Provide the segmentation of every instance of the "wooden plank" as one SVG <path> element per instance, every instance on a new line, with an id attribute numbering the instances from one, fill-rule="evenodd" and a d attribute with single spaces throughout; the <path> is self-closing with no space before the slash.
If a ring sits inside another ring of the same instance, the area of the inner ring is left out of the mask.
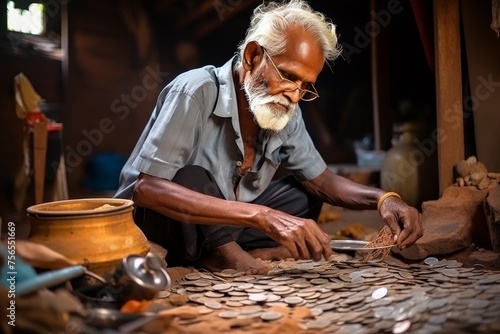
<path id="1" fill-rule="evenodd" d="M 33 168 L 34 172 L 35 190 L 35 204 L 43 203 L 44 196 L 45 169 L 47 146 L 47 122 L 37 122 L 34 124 L 33 135 L 33 151 L 34 161 Z"/>
<path id="2" fill-rule="evenodd" d="M 392 125 L 390 93 L 390 74 L 389 43 L 388 39 L 389 37 L 388 27 L 382 27 L 378 33 L 372 33 L 371 40 L 371 63 L 372 85 L 372 96 L 374 124 L 374 142 L 375 150 L 386 150 L 390 148 L 392 135 Z M 376 0 L 371 0 L 371 16 L 372 24 L 378 25 L 373 14 L 387 7 L 386 1 Z M 377 32 L 376 28 L 371 30 Z"/>
<path id="3" fill-rule="evenodd" d="M 461 68 L 459 15 L 459 1 L 453 0 L 434 0 L 434 14 L 435 20 L 434 29 L 435 37 L 436 91 L 437 113 L 437 137 L 439 172 L 439 182 L 440 196 L 445 188 L 453 184 L 453 165 L 464 158 L 464 136 Z"/>

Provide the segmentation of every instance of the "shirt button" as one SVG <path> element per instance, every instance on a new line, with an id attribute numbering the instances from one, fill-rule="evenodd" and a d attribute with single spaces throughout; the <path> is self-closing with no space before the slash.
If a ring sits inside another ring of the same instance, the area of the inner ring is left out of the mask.
<path id="1" fill-rule="evenodd" d="M 239 167 L 241 167 L 243 163 L 240 161 L 236 161 L 236 165 Z"/>

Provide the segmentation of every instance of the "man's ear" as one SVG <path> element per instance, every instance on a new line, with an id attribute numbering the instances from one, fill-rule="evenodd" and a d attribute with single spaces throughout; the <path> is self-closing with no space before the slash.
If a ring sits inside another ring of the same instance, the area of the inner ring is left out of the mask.
<path id="1" fill-rule="evenodd" d="M 242 65 L 245 70 L 245 71 L 249 71 L 252 72 L 255 66 L 256 67 L 262 59 L 264 53 L 262 47 L 258 43 L 254 41 L 250 41 L 245 47 L 243 54 Z"/>

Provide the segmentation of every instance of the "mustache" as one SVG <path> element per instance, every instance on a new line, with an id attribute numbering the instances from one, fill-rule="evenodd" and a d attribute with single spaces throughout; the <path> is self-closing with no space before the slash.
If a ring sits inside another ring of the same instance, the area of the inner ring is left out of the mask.
<path id="1" fill-rule="evenodd" d="M 252 78 L 245 82 L 241 89 L 244 90 L 248 99 L 252 95 L 253 100 L 257 100 L 260 105 L 271 104 L 279 104 L 289 109 L 294 108 L 297 104 L 291 102 L 283 96 L 277 95 L 271 95 L 267 93 L 267 89 L 268 83 L 262 79 L 258 81 L 256 78 Z"/>

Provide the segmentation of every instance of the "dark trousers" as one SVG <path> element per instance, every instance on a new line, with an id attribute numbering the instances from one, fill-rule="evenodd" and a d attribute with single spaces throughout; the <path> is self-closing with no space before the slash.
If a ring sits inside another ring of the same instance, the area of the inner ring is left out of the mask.
<path id="1" fill-rule="evenodd" d="M 180 221 L 172 219 L 150 209 L 137 206 L 133 219 L 149 240 L 158 244 L 167 249 L 166 260 L 169 266 L 189 265 L 199 259 L 202 253 L 213 249 L 230 242 L 235 241 L 245 250 L 280 246 L 279 244 L 260 231 L 254 229 L 222 225 L 205 225 L 195 224 L 188 221 Z M 252 203 L 266 206 L 299 217 L 312 219 L 316 221 L 321 210 L 322 202 L 310 195 L 300 183 L 291 174 L 278 180 L 272 181 L 268 188 L 258 197 Z M 211 173 L 199 166 L 186 166 L 177 172 L 172 181 L 194 191 L 220 198 L 224 198 Z"/>

